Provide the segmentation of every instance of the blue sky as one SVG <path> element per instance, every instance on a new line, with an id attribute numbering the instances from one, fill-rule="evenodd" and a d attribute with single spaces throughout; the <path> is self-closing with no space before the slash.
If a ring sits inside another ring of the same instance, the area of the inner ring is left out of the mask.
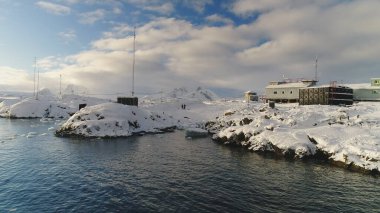
<path id="1" fill-rule="evenodd" d="M 5 65 L 29 70 L 34 57 L 42 58 L 48 56 L 62 56 L 76 53 L 89 47 L 91 42 L 101 37 L 103 33 L 109 31 L 115 26 L 119 24 L 127 24 L 133 26 L 139 26 L 157 17 L 173 17 L 177 19 L 186 20 L 196 25 L 204 25 L 206 21 L 206 17 L 217 14 L 223 16 L 224 20 L 208 24 L 219 26 L 224 25 L 225 20 L 233 21 L 238 24 L 242 23 L 248 20 L 252 20 L 252 16 L 243 18 L 237 16 L 227 9 L 234 1 L 211 1 L 207 0 L 193 1 L 133 1 L 104 1 L 100 0 L 80 1 L 61 0 L 53 1 L 22 1 L 0 0 L 2 14 L 0 17 L 1 29 L 0 40 L 3 51 L 0 52 L 0 58 L 2 58 L 2 65 Z"/>
<path id="2" fill-rule="evenodd" d="M 246 90 L 261 90 L 270 80 L 279 80 L 284 76 L 290 78 L 312 78 L 314 74 L 314 59 L 317 54 L 319 58 L 319 79 L 325 83 L 334 80 L 341 82 L 367 82 L 372 77 L 379 77 L 380 33 L 380 16 L 376 8 L 380 8 L 380 2 L 375 0 L 230 0 L 223 1 L 207 0 L 65 0 L 24 1 L 0 0 L 0 89 L 28 91 L 33 87 L 33 58 L 38 56 L 38 66 L 41 72 L 41 85 L 57 91 L 57 77 L 63 75 L 64 84 L 79 84 L 86 87 L 93 93 L 130 92 L 130 86 L 132 55 L 132 33 L 134 25 L 137 31 L 136 76 L 137 91 L 143 93 L 183 86 L 193 87 L 200 86 L 215 88 Z"/>

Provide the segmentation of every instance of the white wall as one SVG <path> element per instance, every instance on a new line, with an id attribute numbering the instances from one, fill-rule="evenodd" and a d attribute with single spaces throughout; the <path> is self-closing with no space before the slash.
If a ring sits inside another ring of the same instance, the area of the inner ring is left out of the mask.
<path id="1" fill-rule="evenodd" d="M 301 88 L 266 88 L 265 95 L 266 93 L 266 99 L 299 99 L 299 89 Z M 277 94 L 274 93 L 277 92 Z"/>
<path id="2" fill-rule="evenodd" d="M 354 89 L 353 93 L 354 99 L 355 100 L 372 101 L 380 101 L 380 89 L 377 88 L 371 89 L 370 88 L 366 89 L 362 88 L 364 89 Z"/>

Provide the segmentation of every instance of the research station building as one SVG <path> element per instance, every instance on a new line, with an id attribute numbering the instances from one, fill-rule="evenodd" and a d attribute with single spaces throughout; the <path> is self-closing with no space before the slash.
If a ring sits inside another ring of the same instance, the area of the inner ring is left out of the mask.
<path id="1" fill-rule="evenodd" d="M 353 87 L 353 95 L 354 101 L 380 101 L 380 78 L 372 78 L 370 79 L 371 83 L 369 84 L 351 84 L 349 85 L 352 89 Z"/>
<path id="2" fill-rule="evenodd" d="M 312 87 L 304 88 L 300 89 L 299 94 L 299 105 L 353 105 L 353 89 L 345 86 L 339 86 L 332 84 L 333 85 L 326 86 Z"/>
<path id="3" fill-rule="evenodd" d="M 289 80 L 285 80 L 283 81 L 276 81 L 270 82 L 268 86 L 265 89 L 265 96 L 266 102 L 272 101 L 276 102 L 287 103 L 294 103 L 299 102 L 299 90 L 303 88 L 311 87 L 316 85 L 317 81 L 313 80 L 301 80 L 293 81 Z"/>

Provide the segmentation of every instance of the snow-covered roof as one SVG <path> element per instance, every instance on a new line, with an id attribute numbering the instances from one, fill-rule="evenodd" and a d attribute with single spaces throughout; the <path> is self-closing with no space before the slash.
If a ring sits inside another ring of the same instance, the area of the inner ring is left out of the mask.
<path id="1" fill-rule="evenodd" d="M 297 82 L 293 83 L 286 83 L 275 85 L 269 85 L 266 87 L 267 89 L 272 88 L 272 89 L 279 88 L 301 88 L 308 87 L 308 84 L 306 84 L 302 82 Z"/>
<path id="2" fill-rule="evenodd" d="M 380 89 L 380 86 L 371 86 L 371 84 L 369 83 L 364 83 L 360 84 L 345 84 L 345 86 L 351 87 L 353 89 Z"/>

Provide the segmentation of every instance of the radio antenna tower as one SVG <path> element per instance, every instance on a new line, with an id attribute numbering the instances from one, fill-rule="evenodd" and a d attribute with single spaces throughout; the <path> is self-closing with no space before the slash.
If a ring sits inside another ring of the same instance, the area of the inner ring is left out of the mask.
<path id="1" fill-rule="evenodd" d="M 136 37 L 136 27 L 134 27 L 134 35 L 133 33 L 134 38 L 132 39 L 134 39 L 133 44 L 133 57 L 132 72 L 132 98 L 134 95 L 134 83 L 135 67 L 135 53 L 136 49 L 135 51 L 136 45 L 135 47 Z"/>
<path id="2" fill-rule="evenodd" d="M 60 91 L 59 94 L 61 100 L 62 98 L 62 74 L 60 74 Z"/>
<path id="3" fill-rule="evenodd" d="M 318 54 L 315 59 L 315 81 L 318 81 Z"/>
<path id="4" fill-rule="evenodd" d="M 37 70 L 37 81 L 36 96 L 36 100 L 38 100 L 39 90 L 39 74 L 40 72 L 38 67 Z"/>
<path id="5" fill-rule="evenodd" d="M 34 63 L 35 61 L 34 66 L 34 86 L 33 93 L 33 97 L 36 97 L 36 71 L 37 63 L 37 59 L 35 56 L 34 60 L 35 58 Z"/>

